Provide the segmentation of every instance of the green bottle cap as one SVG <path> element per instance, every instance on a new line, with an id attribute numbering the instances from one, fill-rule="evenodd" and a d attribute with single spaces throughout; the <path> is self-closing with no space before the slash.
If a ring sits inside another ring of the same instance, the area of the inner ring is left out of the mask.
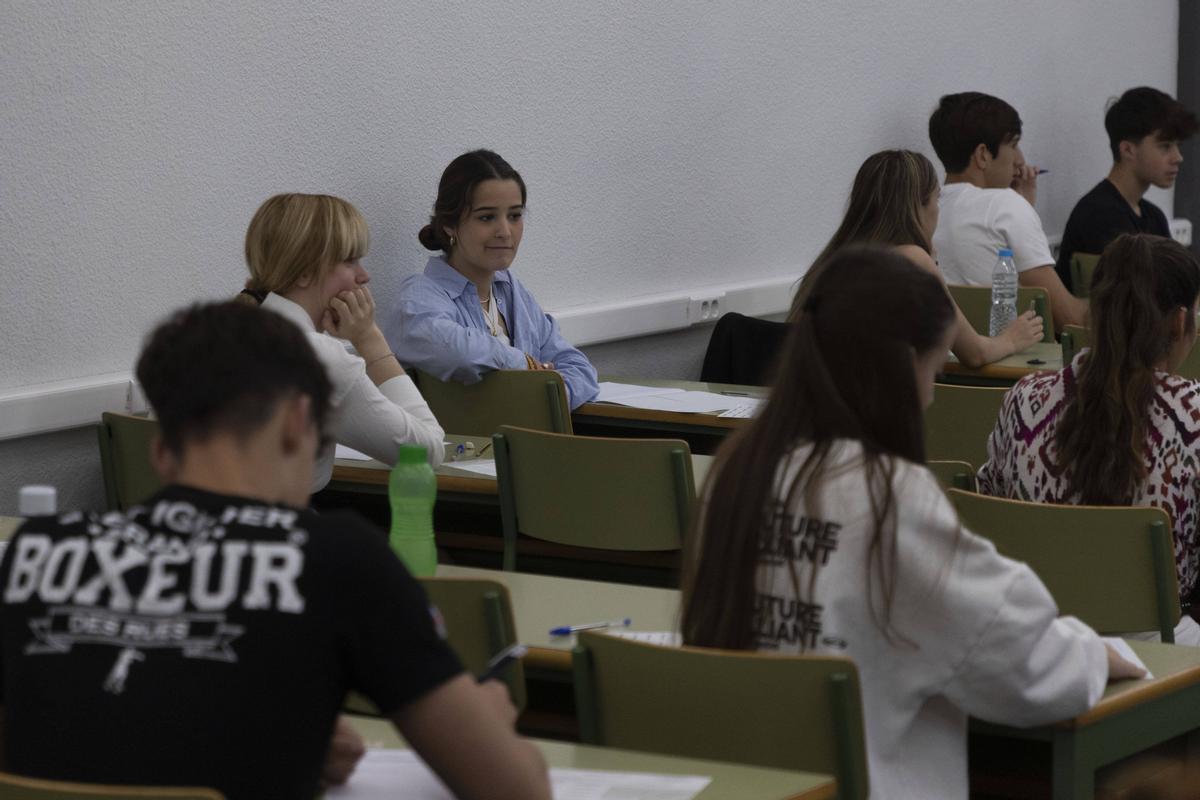
<path id="1" fill-rule="evenodd" d="M 427 462 L 427 452 L 425 447 L 414 445 L 401 445 L 398 450 L 397 464 L 418 464 Z"/>

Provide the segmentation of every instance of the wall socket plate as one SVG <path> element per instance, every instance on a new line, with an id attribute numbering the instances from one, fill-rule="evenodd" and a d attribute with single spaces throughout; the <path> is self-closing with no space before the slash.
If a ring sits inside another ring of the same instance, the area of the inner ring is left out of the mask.
<path id="1" fill-rule="evenodd" d="M 1174 240 L 1185 246 L 1191 246 L 1193 239 L 1193 226 L 1190 220 L 1182 218 L 1177 218 L 1170 220 L 1169 225 L 1171 236 Z"/>
<path id="2" fill-rule="evenodd" d="M 692 324 L 708 322 L 715 322 L 723 312 L 721 306 L 725 296 L 724 291 L 710 295 L 691 296 L 689 300 L 688 313 L 688 322 Z"/>

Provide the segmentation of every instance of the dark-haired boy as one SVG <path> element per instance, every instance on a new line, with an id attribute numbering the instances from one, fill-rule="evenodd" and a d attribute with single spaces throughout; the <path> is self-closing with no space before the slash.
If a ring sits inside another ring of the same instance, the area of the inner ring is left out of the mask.
<path id="1" fill-rule="evenodd" d="M 359 690 L 390 716 L 405 737 L 459 797 L 550 797 L 541 755 L 513 732 L 514 711 L 500 683 L 478 684 L 465 673 L 436 626 L 427 598 L 378 534 L 352 515 L 319 516 L 305 509 L 326 417 L 331 384 L 302 331 L 283 317 L 254 307 L 229 303 L 194 307 L 172 316 L 152 334 L 138 362 L 137 375 L 157 415 L 161 434 L 152 456 L 169 485 L 139 506 L 124 511 L 31 518 L 15 535 L 0 566 L 0 665 L 5 768 L 22 775 L 97 783 L 211 786 L 230 799 L 315 797 L 332 736 L 337 751 L 346 730 L 334 724 L 347 690 Z M 344 778 L 362 742 L 352 738 L 337 770 Z"/>
<path id="2" fill-rule="evenodd" d="M 1063 282 L 1070 286 L 1070 261 L 1075 252 L 1098 254 L 1121 233 L 1147 233 L 1169 237 L 1170 229 L 1166 214 L 1143 196 L 1151 185 L 1166 189 L 1172 186 L 1183 160 L 1178 143 L 1198 131 L 1197 117 L 1169 95 L 1150 87 L 1137 87 L 1127 91 L 1106 111 L 1105 120 L 1113 162 L 1109 175 L 1081 198 L 1069 216 L 1064 232 L 1056 269 Z"/>
<path id="3" fill-rule="evenodd" d="M 931 142 L 947 173 L 939 201 L 939 218 L 934 240 L 938 263 L 948 283 L 989 286 L 1000 248 L 1012 249 L 1020 285 L 1046 289 L 1056 326 L 1084 323 L 1087 304 L 1071 295 L 1056 274 L 1051 250 L 1034 205 L 1036 199 L 1037 169 L 1027 165 L 1019 147 L 1022 123 L 1014 107 L 998 98 L 974 91 L 943 96 L 928 122 Z"/>

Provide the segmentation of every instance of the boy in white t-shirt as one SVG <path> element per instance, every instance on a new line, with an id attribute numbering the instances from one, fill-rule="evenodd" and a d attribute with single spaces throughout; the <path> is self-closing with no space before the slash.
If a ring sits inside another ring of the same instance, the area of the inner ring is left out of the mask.
<path id="1" fill-rule="evenodd" d="M 928 122 L 931 142 L 947 173 L 939 201 L 939 222 L 933 239 L 938 262 L 948 284 L 989 285 L 1000 247 L 1012 250 L 1021 286 L 1038 286 L 1047 290 L 1056 328 L 1085 322 L 1087 303 L 1071 295 L 1055 273 L 1054 259 L 1035 207 L 1037 169 L 1026 164 L 1018 144 L 1022 125 L 1016 110 L 1003 100 L 976 91 L 943 96 Z"/>

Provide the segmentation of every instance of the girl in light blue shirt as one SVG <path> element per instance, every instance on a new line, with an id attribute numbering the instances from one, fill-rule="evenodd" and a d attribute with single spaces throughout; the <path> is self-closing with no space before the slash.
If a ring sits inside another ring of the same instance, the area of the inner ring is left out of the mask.
<path id="1" fill-rule="evenodd" d="M 556 369 L 564 380 L 571 409 L 595 398 L 598 391 L 596 371 L 584 355 L 564 340 L 555 321 L 543 311 L 523 285 L 508 272 L 522 240 L 527 190 L 519 173 L 493 151 L 479 150 L 460 155 L 444 170 L 430 223 L 420 230 L 419 239 L 427 249 L 442 253 L 429 259 L 422 274 L 410 276 L 401 283 L 400 300 L 389 332 L 392 349 L 403 364 L 414 367 L 439 379 L 473 383 L 493 369 Z"/>

